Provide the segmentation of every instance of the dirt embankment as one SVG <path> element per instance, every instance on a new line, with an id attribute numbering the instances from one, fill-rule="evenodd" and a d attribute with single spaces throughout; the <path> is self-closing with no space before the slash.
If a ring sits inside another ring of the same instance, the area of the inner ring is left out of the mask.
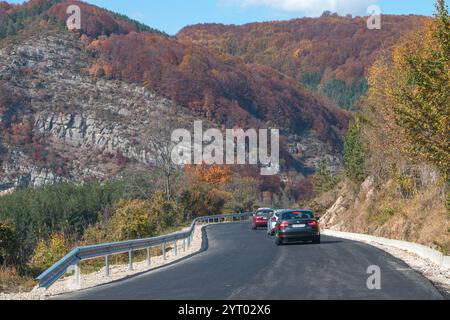
<path id="1" fill-rule="evenodd" d="M 360 186 L 346 179 L 342 181 L 331 191 L 320 196 L 316 201 L 320 206 L 328 208 L 320 221 L 324 227 L 329 229 L 348 232 L 361 233 L 422 244 L 442 252 L 447 255 L 450 253 L 450 214 L 445 206 L 447 194 L 445 184 L 441 184 L 436 180 L 431 180 L 422 184 L 410 192 L 405 192 L 403 186 L 393 179 L 386 181 L 378 182 L 372 177 L 368 177 Z"/>

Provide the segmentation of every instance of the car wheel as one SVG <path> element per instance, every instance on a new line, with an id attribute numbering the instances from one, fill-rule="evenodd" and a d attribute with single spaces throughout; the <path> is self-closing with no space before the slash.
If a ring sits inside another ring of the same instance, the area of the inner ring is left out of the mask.
<path id="1" fill-rule="evenodd" d="M 283 239 L 277 236 L 276 235 L 275 242 L 277 246 L 281 246 L 283 243 Z"/>
<path id="2" fill-rule="evenodd" d="M 256 226 L 252 226 L 253 231 L 254 230 L 257 230 L 257 227 Z"/>
<path id="3" fill-rule="evenodd" d="M 321 243 L 321 239 L 322 238 L 318 237 L 317 238 L 313 240 L 313 244 L 320 244 Z"/>

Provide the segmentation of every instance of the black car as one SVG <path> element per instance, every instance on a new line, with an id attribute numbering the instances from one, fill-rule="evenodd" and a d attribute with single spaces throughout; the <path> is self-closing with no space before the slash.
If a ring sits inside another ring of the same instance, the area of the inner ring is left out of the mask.
<path id="1" fill-rule="evenodd" d="M 275 242 L 278 246 L 288 242 L 306 241 L 310 241 L 318 245 L 321 241 L 321 238 L 319 222 L 315 217 L 313 212 L 309 210 L 286 210 L 280 214 L 280 217 L 275 229 Z"/>

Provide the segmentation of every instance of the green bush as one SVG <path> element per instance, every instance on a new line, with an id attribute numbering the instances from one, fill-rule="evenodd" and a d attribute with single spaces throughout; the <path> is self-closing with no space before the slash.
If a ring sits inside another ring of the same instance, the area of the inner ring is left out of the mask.
<path id="1" fill-rule="evenodd" d="M 316 91 L 320 83 L 322 78 L 321 74 L 316 72 L 317 73 L 302 73 L 300 77 L 300 83 L 304 85 L 309 89 L 313 91 Z"/>
<path id="2" fill-rule="evenodd" d="M 356 182 L 361 182 L 365 179 L 366 175 L 365 165 L 366 159 L 366 153 L 361 135 L 358 126 L 354 124 L 351 124 L 347 133 L 344 139 L 344 146 L 343 159 L 345 172 L 347 176 L 351 179 Z"/>
<path id="3" fill-rule="evenodd" d="M 225 209 L 229 212 L 235 213 L 238 212 L 248 212 L 253 211 L 253 208 L 258 205 L 259 186 L 260 182 L 256 179 L 251 177 L 244 177 L 234 176 L 232 180 L 228 184 L 227 188 L 230 192 L 227 200 L 225 204 Z"/>
<path id="4" fill-rule="evenodd" d="M 326 165 L 326 161 L 322 159 L 319 163 L 316 173 L 313 178 L 314 187 L 314 191 L 321 193 L 327 192 L 331 190 L 338 184 L 341 179 L 341 175 L 332 175 L 328 169 Z"/>
<path id="5" fill-rule="evenodd" d="M 128 200 L 121 200 L 116 204 L 110 217 L 105 218 L 101 217 L 98 222 L 87 229 L 83 237 L 84 244 L 95 244 L 105 242 L 111 242 L 145 238 L 159 235 L 164 233 L 168 230 L 182 224 L 182 215 L 177 212 L 173 201 L 168 200 L 164 192 L 160 191 L 156 191 L 150 199 L 144 200 L 140 199 Z"/>
<path id="6" fill-rule="evenodd" d="M 394 210 L 389 204 L 390 203 L 383 203 L 378 209 L 375 213 L 375 214 L 371 216 L 371 220 L 381 225 L 388 221 L 395 215 L 395 211 Z"/>
<path id="7" fill-rule="evenodd" d="M 64 234 L 60 233 L 57 233 L 52 235 L 49 241 L 40 240 L 35 249 L 31 258 L 30 263 L 31 268 L 40 272 L 47 269 L 57 262 L 67 254 L 70 250 L 67 244 Z"/>
<path id="8" fill-rule="evenodd" d="M 16 259 L 17 266 L 25 265 L 39 240 L 47 239 L 56 232 L 63 232 L 69 237 L 76 239 L 80 238 L 89 225 L 96 223 L 99 213 L 127 195 L 126 184 L 120 181 L 113 181 L 102 184 L 95 182 L 91 182 L 80 185 L 66 183 L 32 189 L 20 190 L 0 198 L 0 221 L 9 220 L 14 224 L 17 236 Z"/>
<path id="9" fill-rule="evenodd" d="M 397 184 L 402 197 L 407 199 L 411 198 L 415 195 L 417 194 L 417 189 L 415 184 L 414 177 L 396 172 L 394 175 L 394 178 Z"/>
<path id="10" fill-rule="evenodd" d="M 366 78 L 357 78 L 351 85 L 347 85 L 345 81 L 340 79 L 333 79 L 327 82 L 323 85 L 319 86 L 319 90 L 334 101 L 339 106 L 344 109 L 349 110 L 356 110 L 356 103 L 362 96 L 366 94 L 368 90 L 368 86 Z"/>
<path id="11" fill-rule="evenodd" d="M 11 221 L 0 221 L 0 266 L 4 266 L 13 264 L 16 260 L 17 246 L 17 239 L 15 227 Z"/>
<path id="12" fill-rule="evenodd" d="M 120 201 L 110 221 L 108 236 L 110 241 L 117 241 L 137 239 L 152 236 L 154 233 L 150 220 L 150 206 L 148 202 L 144 200 L 132 200 L 127 202 L 123 201 Z"/>

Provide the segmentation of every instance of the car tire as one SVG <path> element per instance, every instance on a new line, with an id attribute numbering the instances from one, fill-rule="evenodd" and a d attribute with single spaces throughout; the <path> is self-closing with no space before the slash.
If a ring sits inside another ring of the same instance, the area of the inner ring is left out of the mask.
<path id="1" fill-rule="evenodd" d="M 275 240 L 275 244 L 278 246 L 284 245 L 283 244 L 283 239 L 277 236 L 276 236 Z"/>
<path id="2" fill-rule="evenodd" d="M 322 238 L 318 237 L 311 242 L 314 244 L 320 244 L 321 243 L 321 239 Z"/>
<path id="3" fill-rule="evenodd" d="M 256 226 L 252 226 L 252 230 L 257 230 L 257 227 Z"/>

